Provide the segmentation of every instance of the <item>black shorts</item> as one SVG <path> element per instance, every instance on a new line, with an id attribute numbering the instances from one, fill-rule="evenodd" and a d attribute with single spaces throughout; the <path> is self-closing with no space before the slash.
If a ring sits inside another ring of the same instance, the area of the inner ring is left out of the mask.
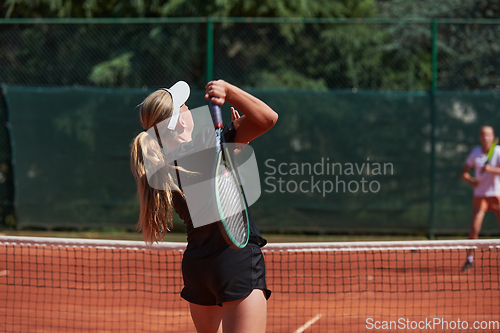
<path id="1" fill-rule="evenodd" d="M 266 288 L 265 273 L 265 267 L 264 258 L 260 248 L 257 245 L 249 243 L 246 247 L 240 250 L 235 250 L 229 247 L 208 256 L 199 258 L 195 258 L 184 256 L 182 262 L 182 270 L 184 282 L 184 287 L 181 293 L 181 297 L 191 303 L 208 306 L 217 305 L 221 306 L 222 303 L 237 300 L 246 297 L 255 289 L 264 289 L 266 299 L 270 299 L 271 291 Z"/>

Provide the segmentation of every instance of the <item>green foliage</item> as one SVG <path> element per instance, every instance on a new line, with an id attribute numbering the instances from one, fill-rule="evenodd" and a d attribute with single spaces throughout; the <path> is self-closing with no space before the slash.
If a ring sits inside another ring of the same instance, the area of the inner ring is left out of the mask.
<path id="1" fill-rule="evenodd" d="M 252 87 L 263 89 L 268 89 L 272 90 L 281 89 L 291 89 L 314 90 L 327 90 L 327 86 L 324 79 L 316 79 L 318 80 L 311 79 L 297 72 L 285 69 L 281 69 L 274 72 L 270 72 L 265 70 L 251 76 L 249 80 Z"/>
<path id="2" fill-rule="evenodd" d="M 107 61 L 103 62 L 95 66 L 92 71 L 89 77 L 89 80 L 98 86 L 116 86 L 120 81 L 128 76 L 131 72 L 131 60 L 134 55 L 132 52 L 127 52 Z"/>
<path id="3" fill-rule="evenodd" d="M 311 1 L 301 0 L 214 0 L 210 1 L 198 0 L 173 0 L 162 2 L 155 0 L 79 0 L 75 1 L 69 0 L 6 0 L 0 11 L 1 16 L 7 18 L 27 18 L 42 17 L 46 18 L 61 17 L 160 17 L 166 16 L 174 17 L 206 16 L 233 17 L 257 16 L 262 17 L 370 17 L 376 9 L 376 2 L 372 0 L 340 0 L 336 1 L 322 0 Z"/>
<path id="4" fill-rule="evenodd" d="M 497 89 L 498 85 L 500 45 L 498 41 L 500 37 L 500 29 L 497 24 L 454 24 L 440 23 L 438 27 L 438 53 L 439 59 L 438 88 L 444 90 L 460 90 Z M 437 2 L 429 0 L 416 1 L 394 0 L 379 1 L 380 14 L 382 17 L 399 18 L 417 17 L 438 18 L 467 18 L 471 19 L 484 18 L 500 18 L 500 2 L 491 0 L 445 0 Z M 431 63 L 425 54 L 430 54 L 430 27 L 421 26 L 415 29 L 410 29 L 404 23 L 388 27 L 388 33 L 397 40 L 412 40 L 410 49 L 397 48 L 395 53 L 398 58 L 405 59 L 413 59 L 409 63 L 413 69 L 427 68 L 426 63 Z M 429 79 L 430 73 L 421 70 L 421 77 L 425 80 Z"/>
<path id="5" fill-rule="evenodd" d="M 496 18 L 500 17 L 500 2 L 493 0 L 441 0 L 437 2 L 432 0 L 406 1 L 408 0 L 378 0 L 379 13 L 383 17 L 397 18 L 410 17 L 451 18 Z"/>
<path id="6" fill-rule="evenodd" d="M 360 89 L 421 91 L 430 89 L 432 80 L 431 45 L 432 38 L 430 24 L 396 22 L 392 24 L 365 23 L 361 20 L 355 24 L 335 24 L 294 22 L 269 24 L 224 22 L 215 24 L 214 75 L 242 86 L 278 89 Z M 200 87 L 204 87 L 207 49 L 205 24 L 132 25 L 100 26 L 91 25 L 59 26 L 51 25 L 21 26 L 0 34 L 0 43 L 8 52 L 0 52 L 0 61 L 9 64 L 3 73 L 0 69 L 4 81 L 9 83 L 66 85 L 70 84 L 122 87 L 158 86 L 177 79 L 185 79 Z M 276 0 L 210 0 L 174 0 L 163 2 L 155 0 L 6 0 L 0 8 L 0 16 L 14 18 L 41 17 L 189 17 L 196 16 L 245 17 L 362 18 L 379 17 L 453 17 L 485 18 L 500 17 L 500 4 L 494 1 L 456 0 L 431 1 L 375 0 Z M 438 88 L 445 90 L 495 89 L 499 82 L 497 70 L 500 66 L 500 28 L 494 24 L 441 24 L 438 28 Z"/>

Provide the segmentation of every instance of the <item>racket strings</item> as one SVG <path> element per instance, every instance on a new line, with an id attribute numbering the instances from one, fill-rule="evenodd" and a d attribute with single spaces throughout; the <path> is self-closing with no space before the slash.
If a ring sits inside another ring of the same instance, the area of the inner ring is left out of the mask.
<path id="1" fill-rule="evenodd" d="M 247 229 L 248 231 L 247 223 L 244 212 L 245 209 L 241 195 L 239 186 L 231 170 L 223 163 L 219 166 L 219 170 L 217 180 L 217 185 L 219 188 L 219 193 L 221 205 L 221 215 L 225 220 L 226 227 L 229 234 L 233 237 L 235 241 L 241 244 L 245 243 L 247 238 Z"/>

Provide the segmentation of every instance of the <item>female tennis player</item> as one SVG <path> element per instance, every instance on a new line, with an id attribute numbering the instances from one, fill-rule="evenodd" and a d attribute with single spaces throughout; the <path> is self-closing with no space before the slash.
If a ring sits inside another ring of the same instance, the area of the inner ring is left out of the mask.
<path id="1" fill-rule="evenodd" d="M 500 149 L 495 141 L 495 135 L 493 127 L 489 126 L 481 126 L 479 133 L 480 146 L 475 147 L 468 156 L 464 167 L 460 176 L 463 181 L 471 185 L 474 189 L 472 206 L 473 210 L 470 228 L 468 239 L 478 239 L 481 228 L 486 212 L 493 211 L 500 227 Z M 473 259 L 472 251 L 468 249 L 466 262 L 462 269 L 466 270 L 472 267 Z M 475 168 L 475 177 L 470 174 L 471 168 Z M 488 156 L 490 151 L 492 156 Z"/>
<path id="2" fill-rule="evenodd" d="M 188 244 L 183 256 L 182 269 L 184 284 L 181 296 L 190 303 L 191 316 L 198 332 L 266 332 L 267 300 L 272 292 L 266 288 L 264 259 L 260 248 L 266 244 L 249 213 L 250 235 L 248 245 L 240 250 L 233 249 L 225 242 L 216 222 L 194 228 L 191 217 L 192 210 L 188 209 L 179 176 L 183 172 L 194 177 L 204 177 L 200 173 L 200 166 L 206 162 L 203 151 L 193 154 L 185 154 L 197 146 L 211 144 L 215 139 L 213 128 L 204 130 L 192 138 L 194 124 L 192 115 L 186 104 L 190 91 L 188 84 L 182 81 L 167 89 L 160 89 L 150 94 L 140 105 L 140 119 L 142 127 L 146 130 L 154 128 L 158 137 L 157 125 L 162 122 L 168 122 L 168 132 L 160 144 L 167 146 L 162 150 L 169 154 L 179 152 L 186 157 L 182 166 L 166 166 L 169 176 L 164 177 L 170 190 L 155 189 L 149 183 L 147 177 L 141 140 L 148 135 L 146 131 L 139 134 L 132 143 L 131 156 L 131 168 L 136 180 L 140 205 L 140 213 L 138 227 L 147 243 L 160 241 L 171 227 L 174 209 L 186 225 Z M 227 102 L 242 112 L 242 116 L 232 107 L 232 121 L 224 127 L 223 134 L 226 142 L 247 143 L 265 133 L 276 123 L 278 116 L 271 108 L 262 101 L 237 87 L 222 80 L 210 81 L 206 86 L 206 99 L 220 106 Z"/>

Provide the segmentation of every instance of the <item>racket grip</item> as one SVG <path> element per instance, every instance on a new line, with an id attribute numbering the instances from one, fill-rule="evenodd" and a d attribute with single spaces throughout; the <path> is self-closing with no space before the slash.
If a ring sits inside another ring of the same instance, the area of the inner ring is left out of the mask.
<path id="1" fill-rule="evenodd" d="M 217 105 L 211 102 L 210 103 L 210 111 L 213 123 L 214 123 L 214 127 L 218 128 L 222 128 L 223 126 L 222 115 L 220 106 Z"/>

